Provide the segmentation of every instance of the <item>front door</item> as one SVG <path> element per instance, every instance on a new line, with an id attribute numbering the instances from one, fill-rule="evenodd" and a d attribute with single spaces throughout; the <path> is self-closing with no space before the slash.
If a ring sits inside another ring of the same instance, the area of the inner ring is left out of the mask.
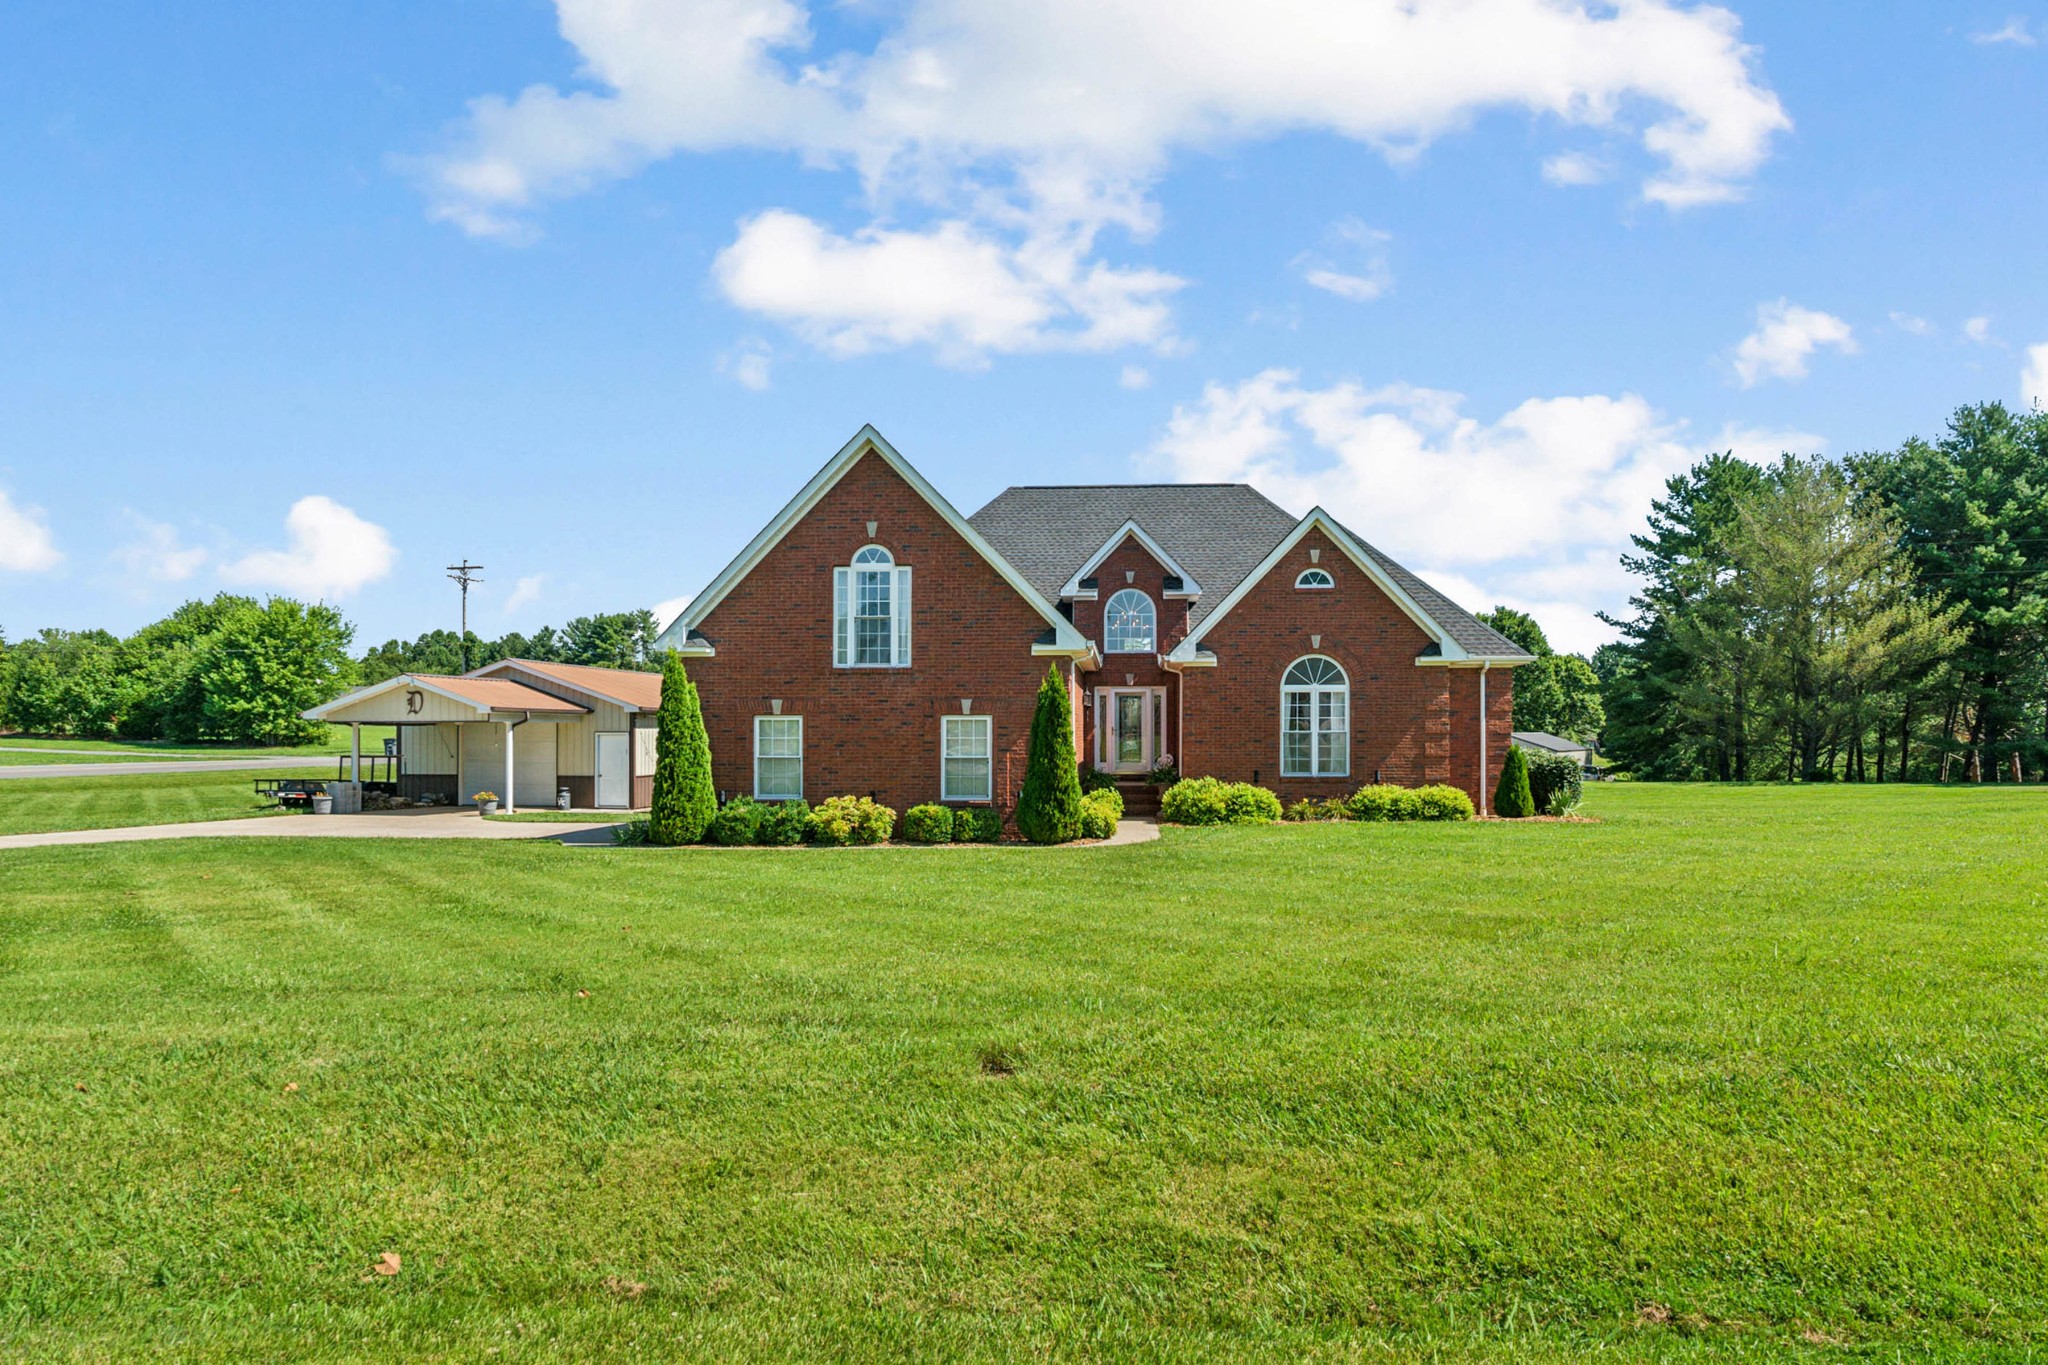
<path id="1" fill-rule="evenodd" d="M 1148 690 L 1110 690 L 1106 698 L 1101 739 L 1102 767 L 1109 771 L 1128 773 L 1146 772 L 1151 768 L 1155 751 L 1151 694 Z"/>
<path id="2" fill-rule="evenodd" d="M 624 809 L 630 806 L 629 735 L 625 732 L 598 732 L 595 737 L 596 774 L 594 798 L 597 807 L 607 809 Z"/>

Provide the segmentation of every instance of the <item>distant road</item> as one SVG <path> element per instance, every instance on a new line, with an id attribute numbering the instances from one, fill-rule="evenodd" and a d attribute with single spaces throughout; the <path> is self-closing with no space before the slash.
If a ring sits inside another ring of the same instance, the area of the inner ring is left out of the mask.
<path id="1" fill-rule="evenodd" d="M 36 778 L 86 777 L 116 778 L 133 774 L 182 774 L 211 772 L 317 768 L 334 771 L 334 756 L 310 756 L 230 759 L 150 760 L 73 764 L 0 765 L 0 780 Z"/>

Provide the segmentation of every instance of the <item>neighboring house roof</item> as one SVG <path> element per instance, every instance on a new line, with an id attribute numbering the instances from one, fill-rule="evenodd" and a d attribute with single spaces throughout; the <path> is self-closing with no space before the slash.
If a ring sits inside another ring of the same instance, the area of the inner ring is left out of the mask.
<path id="1" fill-rule="evenodd" d="M 484 677 L 509 667 L 516 667 L 550 679 L 570 689 L 637 711 L 655 711 L 659 709 L 663 675 L 659 673 L 513 658 L 498 661 L 472 671 L 469 677 Z"/>
<path id="2" fill-rule="evenodd" d="M 1169 572 L 1179 571 L 1201 586 L 1202 596 L 1190 606 L 1190 623 L 1198 625 L 1297 524 L 1297 519 L 1246 484 L 1179 484 L 1149 485 L 1024 486 L 1008 488 L 969 518 L 974 527 L 1044 595 L 1055 600 L 1127 523 L 1137 523 L 1170 559 Z"/>
<path id="3" fill-rule="evenodd" d="M 590 708 L 508 679 L 407 673 L 351 692 L 303 713 L 307 719 L 325 719 L 336 711 L 393 691 L 413 689 L 431 692 L 471 705 L 486 714 L 495 711 L 575 715 L 587 714 Z"/>
<path id="4" fill-rule="evenodd" d="M 832 458 L 656 639 L 657 648 L 675 647 L 682 653 L 713 653 L 715 647 L 695 629 L 739 582 L 794 528 L 863 456 L 872 453 L 883 460 L 1051 626 L 1055 644 L 1034 646 L 1034 652 L 1077 655 L 1092 654 L 1092 647 L 1059 611 L 1048 596 L 989 543 L 982 532 L 956 510 L 872 425 L 866 425 Z"/>
<path id="5" fill-rule="evenodd" d="M 1563 753 L 1589 752 L 1592 746 L 1544 732 L 1518 732 L 1512 732 L 1512 738 L 1515 743 L 1524 747 Z"/>

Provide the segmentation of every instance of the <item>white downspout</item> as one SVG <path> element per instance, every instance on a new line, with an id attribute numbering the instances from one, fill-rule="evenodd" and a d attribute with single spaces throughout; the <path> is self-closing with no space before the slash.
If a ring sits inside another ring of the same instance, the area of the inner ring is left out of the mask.
<path id="1" fill-rule="evenodd" d="M 523 713 L 521 720 L 501 722 L 505 728 L 504 765 L 504 791 L 502 795 L 501 808 L 505 814 L 516 813 L 514 794 L 515 764 L 515 753 L 514 730 L 531 720 L 530 712 Z"/>
<path id="2" fill-rule="evenodd" d="M 1482 817 L 1488 815 L 1488 798 L 1487 789 L 1489 772 L 1488 759 L 1488 674 L 1491 662 L 1482 662 L 1479 684 L 1479 790 L 1480 794 L 1479 812 Z"/>

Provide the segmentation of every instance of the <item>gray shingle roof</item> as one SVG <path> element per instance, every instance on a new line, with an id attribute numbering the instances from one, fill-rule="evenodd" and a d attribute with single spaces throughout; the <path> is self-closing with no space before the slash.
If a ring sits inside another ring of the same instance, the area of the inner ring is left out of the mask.
<path id="1" fill-rule="evenodd" d="M 1201 586 L 1202 596 L 1190 610 L 1190 627 L 1198 626 L 1301 520 L 1245 484 L 1023 486 L 1006 489 L 968 519 L 977 531 L 1047 600 L 1057 602 L 1068 579 L 1127 521 L 1135 521 Z M 1523 655 L 1519 647 L 1479 621 L 1401 565 L 1345 528 L 1367 554 L 1469 653 L 1494 657 Z"/>

